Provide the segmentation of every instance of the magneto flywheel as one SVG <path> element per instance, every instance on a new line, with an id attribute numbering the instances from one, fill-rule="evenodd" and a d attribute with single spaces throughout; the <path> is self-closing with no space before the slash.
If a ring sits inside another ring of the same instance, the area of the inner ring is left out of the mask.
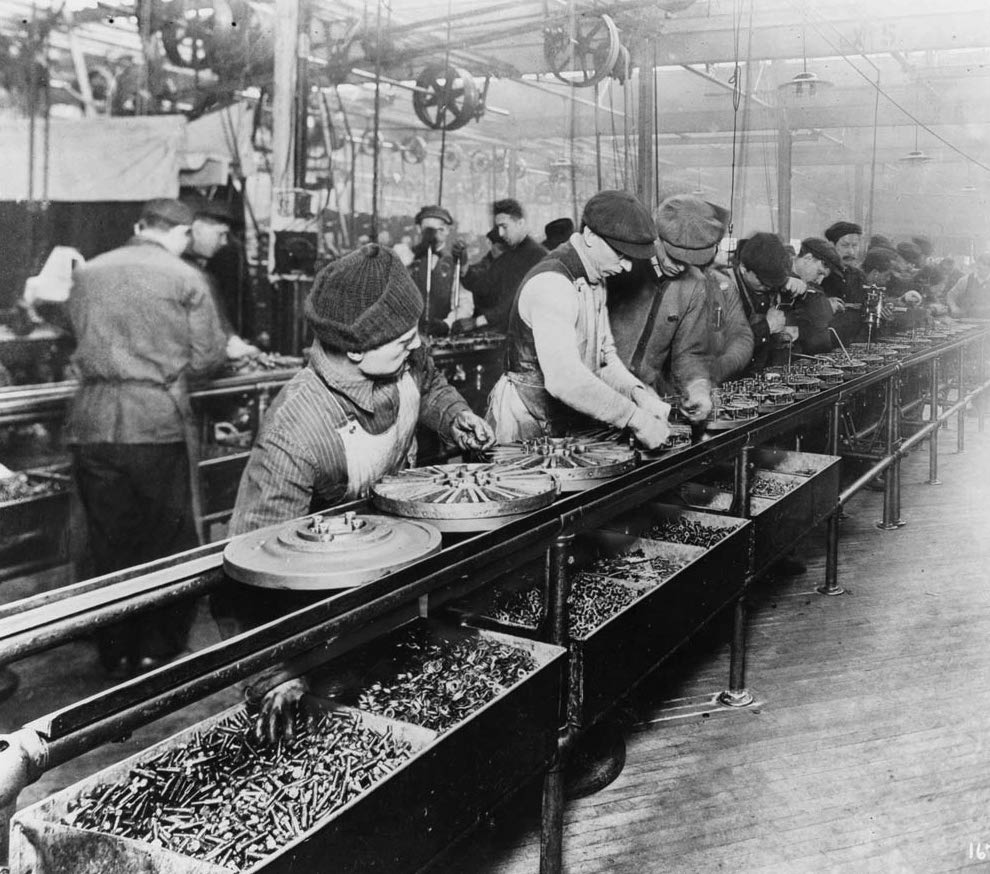
<path id="1" fill-rule="evenodd" d="M 388 573 L 437 551 L 442 543 L 438 528 L 424 522 L 347 511 L 340 515 L 316 516 L 262 529 L 234 538 L 224 550 L 224 568 L 230 578 L 258 587 L 302 590 L 316 590 L 348 588 L 380 578 Z"/>
<path id="2" fill-rule="evenodd" d="M 558 480 L 562 492 L 574 492 L 581 491 L 634 468 L 637 463 L 637 454 L 633 449 L 620 443 L 618 432 L 613 435 L 596 432 L 586 436 L 543 437 L 494 447 L 490 452 L 491 461 L 521 470 L 533 471 L 542 470 L 553 475 Z"/>
<path id="3" fill-rule="evenodd" d="M 445 532 L 466 532 L 488 530 L 550 504 L 558 495 L 558 484 L 554 477 L 541 470 L 525 470 L 509 465 L 481 463 L 438 465 L 409 469 L 385 478 L 372 487 L 372 501 L 378 509 L 401 516 L 424 519 Z"/>

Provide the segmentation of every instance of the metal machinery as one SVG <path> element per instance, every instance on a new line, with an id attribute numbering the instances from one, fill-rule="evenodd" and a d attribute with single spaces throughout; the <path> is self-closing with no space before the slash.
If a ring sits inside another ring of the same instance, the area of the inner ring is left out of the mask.
<path id="1" fill-rule="evenodd" d="M 475 822 L 479 813 L 538 772 L 544 773 L 542 871 L 559 872 L 562 835 L 562 761 L 582 731 L 716 612 L 735 606 L 730 679 L 720 701 L 737 706 L 750 702 L 744 670 L 746 591 L 764 567 L 819 521 L 828 520 L 825 583 L 819 592 L 837 595 L 838 511 L 866 483 L 885 470 L 884 528 L 900 524 L 899 459 L 928 437 L 934 446 L 942 422 L 956 415 L 961 448 L 966 406 L 977 403 L 983 424 L 983 394 L 990 386 L 985 359 L 987 329 L 970 329 L 818 391 L 712 434 L 709 439 L 661 456 L 479 535 L 445 537 L 442 548 L 375 580 L 342 591 L 244 634 L 32 722 L 3 740 L 0 763 L 3 802 L 11 812 L 21 787 L 47 769 L 273 663 L 302 655 L 322 665 L 334 690 L 348 687 L 346 664 L 391 641 L 396 628 L 427 623 L 426 635 L 478 642 L 486 610 L 470 600 L 511 585 L 533 585 L 540 605 L 529 632 L 497 633 L 497 641 L 531 658 L 531 666 L 472 714 L 421 740 L 411 759 L 342 809 L 301 830 L 292 841 L 261 858 L 249 870 L 286 871 L 332 852 L 343 870 L 359 870 L 363 859 L 397 870 L 414 870 Z M 223 585 L 222 545 L 216 544 L 142 568 L 0 609 L 0 659 L 15 659 L 130 612 Z M 844 404 L 872 386 L 886 386 L 889 401 L 883 428 L 888 449 L 883 458 L 840 492 L 836 467 Z M 104 778 L 134 773 L 132 760 L 16 815 L 12 870 L 24 871 L 53 840 L 64 850 L 66 834 L 54 837 L 71 802 Z M 932 415 L 914 436 L 901 440 L 899 386 L 904 376 L 920 369 L 936 376 L 927 387 Z M 822 415 L 828 417 L 829 456 L 766 448 L 767 441 Z M 623 594 L 614 613 L 592 627 L 575 626 L 581 589 L 608 586 Z M 679 497 L 688 482 L 728 496 L 729 507 L 713 500 L 710 512 L 686 508 Z M 359 502 L 323 516 L 329 535 L 350 531 L 369 507 Z M 163 743 L 171 749 L 211 726 L 205 723 Z M 937 369 L 950 360 L 955 365 L 951 396 Z M 793 522 L 785 542 L 769 535 L 784 516 Z M 144 859 L 161 852 L 136 841 Z M 181 870 L 211 871 L 187 860 Z M 768 494 L 769 509 L 759 507 L 760 494 Z M 558 712 L 568 713 L 559 734 Z M 395 810 L 422 811 L 397 818 Z M 451 626 L 450 616 L 468 624 Z"/>

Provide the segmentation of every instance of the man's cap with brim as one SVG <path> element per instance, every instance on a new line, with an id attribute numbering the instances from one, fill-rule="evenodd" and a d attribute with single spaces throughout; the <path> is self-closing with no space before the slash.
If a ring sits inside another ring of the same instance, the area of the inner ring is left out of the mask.
<path id="1" fill-rule="evenodd" d="M 697 266 L 704 266 L 714 259 L 720 241 L 724 235 L 728 212 L 720 206 L 690 195 L 675 195 L 665 199 L 657 208 L 654 216 L 657 232 L 666 253 L 672 259 Z"/>
<path id="2" fill-rule="evenodd" d="M 596 194 L 586 203 L 582 217 L 582 223 L 620 254 L 633 259 L 649 260 L 656 255 L 656 236 L 655 228 L 648 209 L 631 193 L 620 190 L 604 190 Z"/>
<path id="3" fill-rule="evenodd" d="M 843 267 L 841 259 L 835 247 L 828 241 L 824 239 L 816 237 L 810 237 L 801 240 L 801 249 L 809 252 L 817 259 L 823 263 L 831 271 L 841 271 Z"/>

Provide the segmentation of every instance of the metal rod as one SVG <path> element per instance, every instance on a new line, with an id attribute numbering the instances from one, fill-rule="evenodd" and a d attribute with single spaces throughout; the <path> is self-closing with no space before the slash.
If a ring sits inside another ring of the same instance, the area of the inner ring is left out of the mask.
<path id="1" fill-rule="evenodd" d="M 930 363 L 929 374 L 929 391 L 930 411 L 929 422 L 935 422 L 939 420 L 939 358 L 933 358 Z M 938 448 L 939 428 L 934 428 L 931 434 L 929 442 L 929 473 L 928 484 L 933 485 L 941 484 L 938 475 Z"/>
<path id="2" fill-rule="evenodd" d="M 753 703 L 754 699 L 751 693 L 745 688 L 746 620 L 745 596 L 741 596 L 735 603 L 733 622 L 733 631 L 730 656 L 730 671 L 729 688 L 721 693 L 718 700 L 723 706 L 742 707 Z"/>
<path id="3" fill-rule="evenodd" d="M 886 456 L 891 459 L 891 467 L 896 447 L 896 432 L 897 410 L 895 404 L 895 393 L 894 386 L 896 379 L 896 374 L 892 374 L 888 379 L 886 385 L 885 409 L 886 445 Z M 889 470 L 884 482 L 883 513 L 882 520 L 875 526 L 883 530 L 889 530 L 897 527 L 894 521 L 893 494 L 893 478 Z"/>
<path id="4" fill-rule="evenodd" d="M 735 460 L 734 475 L 734 490 L 732 506 L 729 514 L 743 518 L 750 518 L 751 512 L 750 479 L 750 455 L 753 447 L 750 443 L 746 443 L 740 448 Z M 750 574 L 754 568 L 750 567 Z"/>
<path id="5" fill-rule="evenodd" d="M 985 333 L 981 339 L 979 351 L 978 381 L 986 379 L 986 350 L 987 336 Z M 985 398 L 981 397 L 977 406 L 978 420 L 978 432 L 982 433 L 984 431 L 985 411 Z"/>
<path id="6" fill-rule="evenodd" d="M 558 535 L 546 553 L 546 565 L 544 577 L 544 602 L 548 607 L 544 619 L 551 643 L 563 646 L 568 645 L 570 575 L 568 570 L 574 535 Z M 540 874 L 560 874 L 562 867 L 564 788 L 563 770 L 566 757 L 563 744 L 561 744 L 553 762 L 544 777 L 541 817 Z M 580 690 L 574 682 L 574 672 L 569 672 L 561 705 L 561 719 L 564 726 L 564 734 L 568 734 L 569 714 L 579 709 Z"/>
<path id="7" fill-rule="evenodd" d="M 837 507 L 833 513 L 829 516 L 826 531 L 826 550 L 825 583 L 815 590 L 820 594 L 831 596 L 842 595 L 846 591 L 837 583 L 838 571 L 838 560 L 839 526 L 841 507 Z"/>
<path id="8" fill-rule="evenodd" d="M 905 524 L 901 518 L 901 455 L 895 453 L 895 459 L 888 476 L 891 481 L 891 522 L 899 528 Z M 893 393 L 893 414 L 894 446 L 900 446 L 902 437 L 901 432 L 900 399 L 900 377 L 898 372 L 890 379 Z"/>
<path id="9" fill-rule="evenodd" d="M 943 412 L 939 422 L 928 423 L 916 433 L 904 441 L 896 451 L 897 458 L 903 457 L 916 445 L 925 439 L 932 430 L 941 426 L 941 421 L 954 415 L 968 404 L 979 398 L 990 389 L 990 378 L 977 387 L 949 409 Z M 895 454 L 887 456 L 872 467 L 840 493 L 838 500 L 840 504 L 846 504 L 859 490 L 896 462 Z"/>
<path id="10" fill-rule="evenodd" d="M 962 398 L 964 390 L 964 347 L 960 347 L 958 351 L 957 370 L 957 400 Z M 962 453 L 965 449 L 965 425 L 966 411 L 964 407 L 958 414 L 957 419 L 957 452 Z"/>

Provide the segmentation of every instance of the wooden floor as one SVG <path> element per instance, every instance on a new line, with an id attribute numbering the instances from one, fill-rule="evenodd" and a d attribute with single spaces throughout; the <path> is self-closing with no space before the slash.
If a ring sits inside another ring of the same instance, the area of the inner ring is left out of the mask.
<path id="1" fill-rule="evenodd" d="M 903 479 L 904 529 L 877 531 L 881 494 L 867 491 L 853 500 L 843 523 L 840 580 L 850 594 L 828 599 L 812 592 L 824 575 L 821 537 L 811 537 L 805 550 L 810 565 L 806 576 L 761 585 L 752 596 L 747 678 L 758 703 L 741 711 L 705 706 L 728 680 L 727 626 L 721 622 L 640 689 L 631 703 L 627 766 L 617 781 L 597 795 L 568 804 L 563 858 L 568 874 L 668 872 L 945 872 L 990 865 L 970 856 L 971 845 L 990 843 L 990 453 L 990 431 L 977 435 L 975 419 L 968 420 L 967 452 L 956 455 L 954 430 L 942 431 L 941 486 L 927 486 L 927 446 L 906 460 Z M 433 868 L 435 874 L 529 874 L 538 870 L 538 791 L 521 793 L 488 824 L 470 835 Z M 16 664 L 23 688 L 0 707 L 2 731 L 106 686 L 89 643 L 79 642 Z M 235 698 L 228 691 L 55 770 L 21 794 L 21 807 L 212 712 Z M 217 636 L 204 609 L 194 631 L 194 645 L 207 645 Z"/>
<path id="2" fill-rule="evenodd" d="M 882 494 L 867 491 L 854 498 L 842 527 L 840 581 L 849 594 L 826 599 L 812 591 L 823 579 L 823 538 L 809 538 L 807 575 L 760 585 L 750 603 L 747 682 L 758 703 L 739 712 L 697 707 L 697 703 L 721 689 L 729 676 L 725 625 L 636 692 L 624 773 L 606 790 L 568 805 L 565 815 L 564 863 L 568 874 L 668 872 L 944 872 L 986 867 L 990 840 L 990 430 L 981 435 L 969 419 L 966 452 L 955 454 L 955 430 L 941 431 L 941 486 L 928 486 L 927 444 L 904 463 L 902 529 L 877 531 Z M 432 870 L 445 873 L 510 874 L 538 871 L 538 795 L 521 795 L 490 824 L 469 837 Z"/>

